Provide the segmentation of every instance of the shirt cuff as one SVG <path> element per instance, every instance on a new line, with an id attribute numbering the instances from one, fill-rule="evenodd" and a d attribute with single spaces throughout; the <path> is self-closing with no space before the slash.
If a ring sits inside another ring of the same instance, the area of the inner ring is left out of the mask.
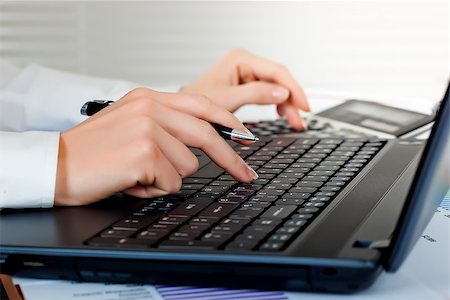
<path id="1" fill-rule="evenodd" d="M 53 207 L 56 180 L 60 132 L 31 131 L 22 133 L 4 132 L 0 132 L 0 170 L 0 207 L 5 208 L 28 208 L 37 207 L 44 208 Z"/>

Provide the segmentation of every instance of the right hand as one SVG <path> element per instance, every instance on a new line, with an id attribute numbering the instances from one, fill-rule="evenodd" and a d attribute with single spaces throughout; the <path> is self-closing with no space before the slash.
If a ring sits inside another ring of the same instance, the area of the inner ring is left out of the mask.
<path id="1" fill-rule="evenodd" d="M 248 132 L 242 123 L 232 114 L 203 96 L 162 93 L 143 88 L 139 88 L 130 92 L 114 104 L 104 109 L 75 127 L 61 134 L 55 194 L 55 205 L 83 205 L 95 202 L 122 191 L 127 194 L 139 197 L 156 197 L 176 192 L 180 189 L 182 179 L 194 173 L 198 168 L 198 160 L 186 146 L 200 148 L 214 161 L 240 182 L 250 182 L 257 178 L 256 174 L 219 135 L 207 121 L 214 122 L 229 127 Z"/>

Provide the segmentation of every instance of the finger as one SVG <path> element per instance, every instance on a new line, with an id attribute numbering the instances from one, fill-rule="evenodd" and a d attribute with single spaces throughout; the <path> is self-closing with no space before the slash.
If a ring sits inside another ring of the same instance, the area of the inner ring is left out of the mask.
<path id="1" fill-rule="evenodd" d="M 143 147 L 145 152 L 135 186 L 127 189 L 124 192 L 133 196 L 144 198 L 157 197 L 177 192 L 181 186 L 181 179 L 178 173 L 172 165 L 161 152 L 159 148 L 156 145 L 152 147 Z"/>
<path id="2" fill-rule="evenodd" d="M 196 118 L 192 116 L 162 105 L 152 111 L 153 117 L 166 131 L 186 145 L 202 149 L 216 164 L 228 172 L 232 176 L 239 181 L 246 182 L 250 182 L 257 178 L 256 174 L 230 146 L 224 139 L 220 137 L 213 127 L 205 121 Z M 212 120 L 216 122 L 219 120 Z"/>
<path id="3" fill-rule="evenodd" d="M 230 113 L 229 111 L 218 105 L 205 96 L 198 95 L 176 94 L 163 94 L 159 97 L 162 103 L 178 111 L 180 111 L 203 120 L 216 123 L 241 131 L 251 134 L 251 133 L 234 114 Z"/>
<path id="4" fill-rule="evenodd" d="M 302 118 L 301 117 L 297 108 L 291 105 L 287 102 L 285 102 L 277 106 L 277 110 L 279 115 L 282 116 L 286 116 L 288 122 L 294 129 L 299 130 L 305 130 L 306 128 L 306 124 Z"/>
<path id="5" fill-rule="evenodd" d="M 239 107 L 245 104 L 280 104 L 288 100 L 290 93 L 288 89 L 282 86 L 276 84 L 260 81 L 256 81 L 237 86 L 231 87 L 227 89 L 227 98 L 229 99 L 233 106 Z"/>
<path id="6" fill-rule="evenodd" d="M 244 62 L 237 64 L 240 66 L 243 64 L 248 64 L 254 72 L 256 77 L 262 80 L 273 82 L 277 83 L 286 87 L 290 90 L 292 99 L 294 105 L 305 111 L 310 111 L 310 107 L 305 94 L 302 88 L 296 81 L 292 76 L 287 69 L 280 65 L 246 51 L 242 51 L 239 53 L 240 59 Z"/>
<path id="7" fill-rule="evenodd" d="M 254 72 L 250 66 L 246 64 L 242 64 L 237 66 L 238 82 L 238 84 L 242 84 L 249 83 L 249 82 L 256 81 L 257 79 L 254 73 Z"/>
<path id="8" fill-rule="evenodd" d="M 149 121 L 143 121 L 137 120 L 139 124 L 136 126 L 146 126 L 151 128 L 145 130 L 150 131 L 148 135 L 152 137 L 153 140 L 158 146 L 164 156 L 170 163 L 181 177 L 185 178 L 195 173 L 198 168 L 198 160 L 194 154 L 181 142 L 166 131 L 155 122 L 150 121 L 152 125 L 146 125 Z"/>

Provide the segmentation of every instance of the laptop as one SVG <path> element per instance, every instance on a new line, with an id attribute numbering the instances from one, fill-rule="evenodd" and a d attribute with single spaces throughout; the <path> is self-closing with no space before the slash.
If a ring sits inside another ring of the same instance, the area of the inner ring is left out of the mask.
<path id="1" fill-rule="evenodd" d="M 239 183 L 201 155 L 199 172 L 183 181 L 183 187 L 177 194 L 153 199 L 138 199 L 119 194 L 93 205 L 81 207 L 42 209 L 2 210 L 0 214 L 1 273 L 27 277 L 124 283 L 128 282 L 179 285 L 219 286 L 347 293 L 363 290 L 371 285 L 382 271 L 395 272 L 401 265 L 425 228 L 449 187 L 449 92 L 448 87 L 428 141 L 402 139 L 310 138 L 268 137 L 250 146 L 234 145 L 237 152 L 258 171 L 260 178 L 251 184 Z"/>

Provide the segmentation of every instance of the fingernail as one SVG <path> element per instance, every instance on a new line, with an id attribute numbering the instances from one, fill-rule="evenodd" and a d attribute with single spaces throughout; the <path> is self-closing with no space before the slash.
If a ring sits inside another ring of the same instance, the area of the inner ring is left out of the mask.
<path id="1" fill-rule="evenodd" d="M 272 89 L 272 95 L 275 99 L 282 100 L 286 100 L 289 96 L 290 93 L 288 89 L 280 87 L 279 87 Z"/>
<path id="2" fill-rule="evenodd" d="M 248 171 L 249 169 L 248 173 L 252 178 L 254 180 L 258 179 L 259 176 L 258 175 L 249 165 L 247 165 Z"/>
<path id="3" fill-rule="evenodd" d="M 245 128 L 245 132 L 251 135 L 253 135 L 253 134 L 249 129 Z"/>
<path id="4" fill-rule="evenodd" d="M 308 126 L 305 120 L 303 119 L 301 119 L 302 125 L 303 126 L 303 130 L 308 130 Z"/>

